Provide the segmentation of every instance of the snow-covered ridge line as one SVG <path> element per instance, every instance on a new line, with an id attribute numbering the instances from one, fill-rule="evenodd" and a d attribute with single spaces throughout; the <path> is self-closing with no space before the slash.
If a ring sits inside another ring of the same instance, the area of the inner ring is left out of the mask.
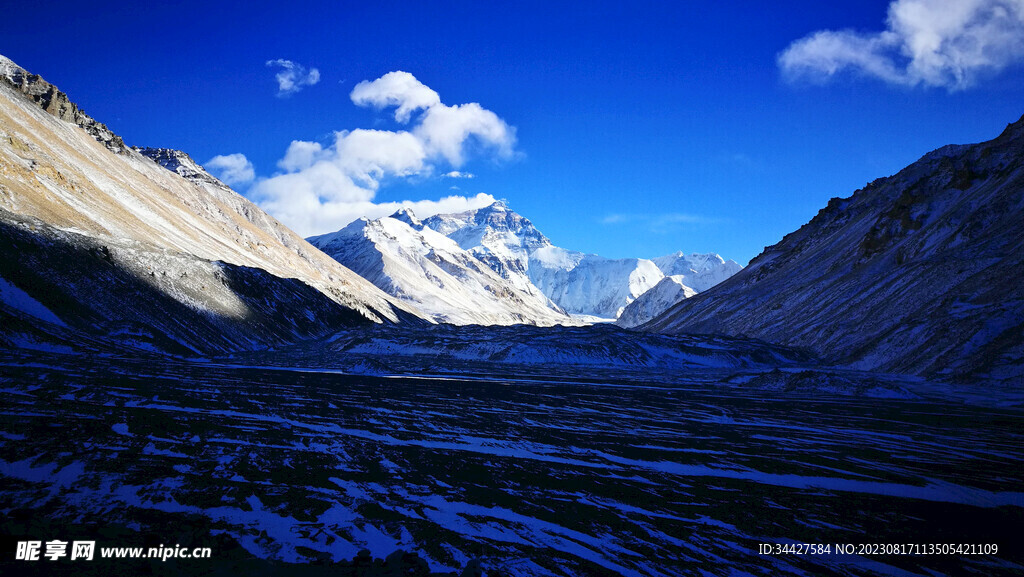
<path id="1" fill-rule="evenodd" d="M 610 259 L 557 247 L 527 219 L 511 210 L 503 200 L 489 206 L 461 213 L 437 215 L 421 220 L 407 207 L 388 217 L 375 220 L 359 219 L 338 232 L 312 237 L 308 240 L 388 293 L 430 313 L 436 321 L 460 324 L 573 324 L 616 319 L 626 306 L 669 276 L 674 276 L 687 290 L 671 293 L 681 299 L 715 285 L 741 268 L 735 261 L 726 261 L 716 254 L 685 254 L 680 252 L 655 259 Z M 661 306 L 651 316 L 676 303 L 665 294 L 648 304 Z"/>
<path id="2" fill-rule="evenodd" d="M 509 209 L 507 204 L 499 201 L 487 207 L 456 214 L 437 215 L 424 220 L 424 225 L 448 236 L 504 277 L 521 286 L 533 285 L 558 306 L 571 314 L 616 319 L 627 305 L 660 282 L 665 276 L 682 275 L 687 286 L 697 292 L 704 291 L 743 268 L 733 261 L 726 261 L 716 254 L 693 254 L 688 256 L 681 252 L 653 259 L 634 258 L 611 259 L 557 247 L 527 219 Z"/>
<path id="3" fill-rule="evenodd" d="M 655 318 L 675 304 L 698 294 L 695 290 L 684 283 L 686 277 L 682 275 L 672 275 L 665 277 L 656 285 L 641 295 L 631 303 L 627 305 L 616 321 L 616 324 L 625 328 L 632 328 L 643 324 Z"/>

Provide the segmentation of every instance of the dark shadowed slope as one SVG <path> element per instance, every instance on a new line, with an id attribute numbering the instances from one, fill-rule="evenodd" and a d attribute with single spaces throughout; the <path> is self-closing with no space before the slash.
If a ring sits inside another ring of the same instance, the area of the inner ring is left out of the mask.
<path id="1" fill-rule="evenodd" d="M 993 140 L 975 145 L 949 145 L 930 153 L 892 177 L 877 179 L 846 199 L 834 199 L 807 224 L 755 258 L 745 270 L 711 290 L 680 303 L 642 329 L 668 333 L 714 333 L 754 337 L 781 344 L 811 348 L 831 360 L 865 369 L 976 379 L 984 378 L 1019 386 L 1024 369 L 1024 131 L 1024 117 Z"/>
<path id="2" fill-rule="evenodd" d="M 0 348 L 104 350 L 110 345 L 188 355 L 207 355 L 280 345 L 326 336 L 341 328 L 373 324 L 357 312 L 338 303 L 299 279 L 278 277 L 258 268 L 205 260 L 135 241 L 104 241 L 51 227 L 35 219 L 17 217 L 0 209 Z"/>

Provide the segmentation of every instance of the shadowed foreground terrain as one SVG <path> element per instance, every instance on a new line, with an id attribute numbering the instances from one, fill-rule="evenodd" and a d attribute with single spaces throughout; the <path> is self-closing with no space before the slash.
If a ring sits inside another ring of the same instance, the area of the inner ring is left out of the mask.
<path id="1" fill-rule="evenodd" d="M 240 358 L 206 362 L 7 353 L 0 374 L 4 418 L 0 425 L 0 503 L 8 534 L 43 540 L 74 538 L 74 527 L 100 547 L 186 543 L 213 548 L 213 560 L 132 561 L 96 559 L 91 570 L 155 574 L 297 571 L 344 575 L 362 549 L 381 559 L 399 550 L 414 553 L 432 570 L 458 573 L 473 559 L 489 574 L 544 575 L 729 575 L 920 575 L 1007 574 L 1024 571 L 1024 554 L 1013 546 L 1024 528 L 1024 496 L 1020 479 L 1024 416 L 1020 408 L 968 405 L 928 399 L 882 399 L 771 385 L 779 370 L 739 375 L 732 369 L 701 368 L 673 376 L 619 378 L 614 368 L 583 371 L 569 367 L 547 379 L 494 364 L 453 377 L 420 374 L 352 375 L 325 369 L 246 367 Z M 875 556 L 871 555 L 759 555 L 759 543 L 997 543 L 996 555 Z M 78 569 L 77 562 L 40 560 L 30 570 Z M 5 553 L 3 572 L 28 567 Z"/>

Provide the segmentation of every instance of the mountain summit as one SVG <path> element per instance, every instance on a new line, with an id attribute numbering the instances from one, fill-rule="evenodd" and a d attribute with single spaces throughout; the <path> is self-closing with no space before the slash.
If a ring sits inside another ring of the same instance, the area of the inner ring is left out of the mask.
<path id="1" fill-rule="evenodd" d="M 7 84 L 38 105 L 41 109 L 54 116 L 69 123 L 76 124 L 113 152 L 121 153 L 127 150 L 122 138 L 108 129 L 105 124 L 100 123 L 84 112 L 61 91 L 38 75 L 30 73 L 4 56 L 0 54 L 0 77 Z"/>
<path id="2" fill-rule="evenodd" d="M 434 321 L 458 324 L 534 324 L 547 325 L 572 323 L 570 317 L 553 305 L 531 285 L 520 289 L 459 246 L 455 241 L 424 225 L 409 208 L 403 208 L 388 217 L 371 220 L 361 217 L 338 232 L 308 238 L 309 242 L 391 295 L 428 314 Z"/>

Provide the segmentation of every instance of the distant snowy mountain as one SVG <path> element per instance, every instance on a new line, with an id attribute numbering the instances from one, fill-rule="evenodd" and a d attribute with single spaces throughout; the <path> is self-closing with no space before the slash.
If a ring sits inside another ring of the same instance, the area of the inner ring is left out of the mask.
<path id="1" fill-rule="evenodd" d="M 714 253 L 701 254 L 695 253 L 686 255 L 680 251 L 674 254 L 651 259 L 660 270 L 667 276 L 681 276 L 680 282 L 684 285 L 699 293 L 705 291 L 718 284 L 740 271 L 743 267 L 733 260 L 726 260 Z"/>
<path id="2" fill-rule="evenodd" d="M 724 260 L 721 256 L 711 253 L 686 255 L 681 252 L 652 259 L 654 263 L 665 276 L 653 287 L 638 297 L 623 309 L 616 322 L 619 326 L 630 328 L 638 326 L 657 317 L 682 300 L 709 289 L 742 270 L 742 266 L 731 260 Z"/>
<path id="3" fill-rule="evenodd" d="M 424 220 L 424 225 L 446 235 L 518 287 L 533 285 L 560 307 L 571 314 L 614 320 L 628 304 L 653 287 L 668 274 L 680 274 L 697 285 L 690 287 L 697 291 L 704 290 L 740 269 L 734 261 L 724 261 L 716 255 L 671 255 L 652 260 L 637 258 L 611 259 L 554 246 L 529 220 L 509 209 L 504 202 L 499 201 L 487 207 L 455 214 L 433 216 Z"/>
<path id="4" fill-rule="evenodd" d="M 391 295 L 430 315 L 435 321 L 459 324 L 535 324 L 548 325 L 572 322 L 570 317 L 553 305 L 533 285 L 514 282 L 501 276 L 470 252 L 464 250 L 453 240 L 427 227 L 409 209 L 403 209 L 388 217 L 372 220 L 361 218 L 337 232 L 307 239 L 315 246 Z"/>
<path id="5" fill-rule="evenodd" d="M 672 275 L 665 277 L 656 285 L 641 295 L 626 307 L 616 321 L 617 325 L 627 328 L 636 327 L 655 318 L 680 301 L 698 294 L 696 290 L 685 284 L 686 277 L 682 275 Z"/>
<path id="6" fill-rule="evenodd" d="M 161 149 L 131 149 L 101 124 L 84 113 L 56 87 L 0 55 L 0 237 L 6 244 L 0 273 L 8 290 L 0 291 L 5 330 L 15 326 L 14 317 L 41 320 L 15 305 L 33 300 L 32 310 L 49 310 L 70 330 L 151 343 L 186 351 L 224 351 L 317 336 L 353 323 L 414 318 L 417 314 L 316 249 L 247 200 L 205 172 L 183 153 Z"/>
<path id="7" fill-rule="evenodd" d="M 742 271 L 710 291 L 685 300 L 643 328 L 666 333 L 691 332 L 749 336 L 780 344 L 812 348 L 831 360 L 863 369 L 1001 381 L 1018 385 L 1024 366 L 1024 201 L 1024 117 L 993 140 L 973 145 L 946 146 L 930 153 L 893 176 L 877 179 L 846 199 L 834 198 L 808 223 L 759 255 Z"/>

